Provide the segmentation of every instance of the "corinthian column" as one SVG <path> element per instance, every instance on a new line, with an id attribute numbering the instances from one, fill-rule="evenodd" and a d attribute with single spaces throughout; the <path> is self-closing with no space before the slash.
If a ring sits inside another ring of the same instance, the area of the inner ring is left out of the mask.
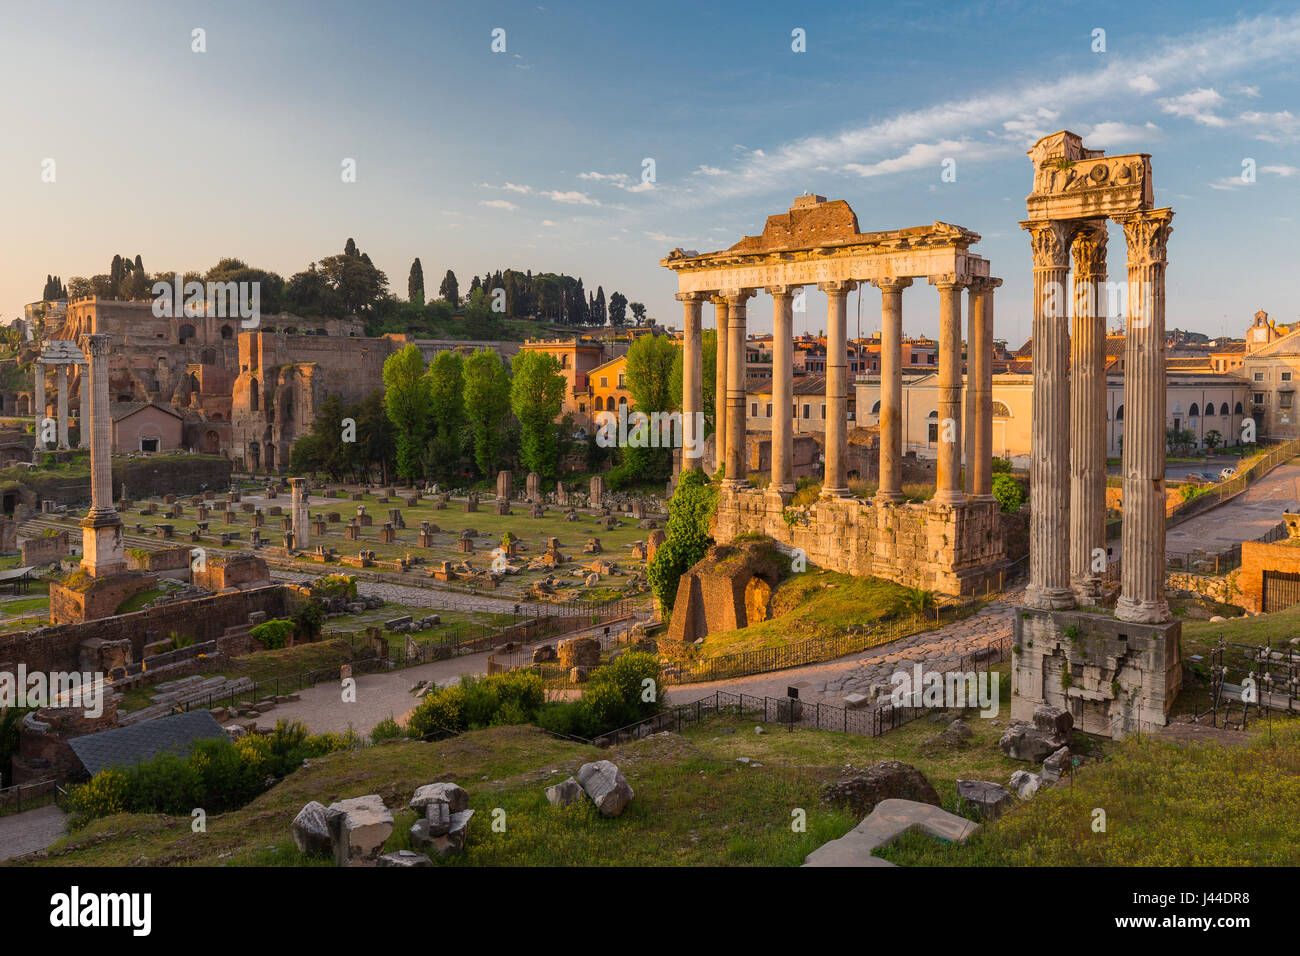
<path id="1" fill-rule="evenodd" d="M 86 363 L 81 363 L 78 367 L 80 376 L 79 385 L 80 410 L 79 423 L 79 448 L 87 450 L 90 446 L 90 388 L 88 372 L 90 366 Z"/>
<path id="2" fill-rule="evenodd" d="M 36 445 L 38 449 L 44 450 L 45 444 L 43 437 L 44 420 L 46 416 L 47 399 L 46 394 L 46 366 L 42 359 L 38 358 L 34 363 L 35 377 L 34 413 L 36 422 Z"/>
<path id="3" fill-rule="evenodd" d="M 847 363 L 848 365 L 846 295 L 857 283 L 847 281 L 819 283 L 819 289 L 828 295 L 827 338 L 827 371 L 825 393 L 827 411 L 825 423 L 825 469 L 821 495 L 824 499 L 848 496 L 847 473 Z"/>
<path id="4" fill-rule="evenodd" d="M 1124 388 L 1125 430 L 1122 452 L 1123 510 L 1121 592 L 1115 612 L 1120 620 L 1143 623 L 1158 623 L 1171 619 L 1165 596 L 1165 487 L 1166 427 L 1165 296 L 1166 244 L 1171 231 L 1172 210 L 1165 208 L 1113 217 L 1124 229 L 1128 255 L 1128 326 L 1126 335 Z"/>
<path id="5" fill-rule="evenodd" d="M 1074 604 L 1069 578 L 1068 548 L 1069 496 L 1069 432 L 1068 323 L 1064 300 L 1072 226 L 1061 221 L 1020 223 L 1030 233 L 1034 268 L 1034 291 L 1032 337 L 1031 503 L 1030 510 L 1030 578 L 1023 602 L 1029 606 L 1043 609 L 1066 608 Z"/>
<path id="6" fill-rule="evenodd" d="M 793 403 L 793 337 L 792 296 L 789 286 L 773 286 L 766 289 L 773 298 L 774 310 L 773 316 L 772 385 L 773 409 L 771 443 L 771 478 L 769 489 L 781 493 L 793 493 L 795 489 L 793 473 L 793 421 L 791 411 Z"/>
<path id="7" fill-rule="evenodd" d="M 746 301 L 755 293 L 750 288 L 727 291 L 728 314 L 727 387 L 727 417 L 726 482 L 734 489 L 748 487 L 746 452 L 746 333 Z"/>
<path id="8" fill-rule="evenodd" d="M 90 361 L 91 415 L 91 509 L 81 524 L 83 531 L 83 555 L 82 566 L 90 575 L 98 577 L 120 572 L 125 568 L 122 534 L 122 522 L 113 505 L 111 464 L 112 444 L 112 429 L 109 405 L 109 386 L 107 366 L 108 336 L 104 334 L 90 334 L 82 337 L 81 346 Z"/>
<path id="9" fill-rule="evenodd" d="M 938 349 L 938 397 L 939 433 L 936 490 L 933 500 L 938 503 L 957 504 L 965 500 L 960 481 L 962 448 L 961 291 L 968 281 L 950 274 L 929 278 L 940 294 Z"/>
<path id="10" fill-rule="evenodd" d="M 722 296 L 715 296 L 712 300 L 715 310 L 716 327 L 714 404 L 715 420 L 714 432 L 715 440 L 715 457 L 714 470 L 724 469 L 726 464 L 727 430 L 727 415 L 728 335 L 728 306 L 726 298 Z"/>
<path id="11" fill-rule="evenodd" d="M 683 302 L 684 312 L 682 404 L 683 450 L 681 460 L 681 470 L 700 470 L 703 438 L 702 427 L 697 427 L 697 423 L 701 422 L 703 402 L 702 391 L 701 313 L 705 293 L 686 293 L 676 296 Z"/>
<path id="12" fill-rule="evenodd" d="M 1105 487 L 1106 463 L 1105 412 L 1106 381 L 1105 377 L 1106 321 L 1103 291 L 1106 278 L 1106 220 L 1081 222 L 1073 241 L 1073 333 L 1071 338 L 1070 575 L 1073 591 L 1082 600 L 1092 601 L 1101 595 L 1103 567 L 1097 568 L 1097 557 L 1105 561 Z"/>
<path id="13" fill-rule="evenodd" d="M 902 313 L 902 291 L 912 284 L 913 279 L 891 277 L 873 280 L 872 284 L 879 288 L 882 294 L 881 360 L 880 368 L 879 461 L 879 482 L 876 500 L 882 503 L 901 502 L 904 498 L 901 488 L 902 433 L 901 422 L 902 389 L 901 376 Z"/>
<path id="14" fill-rule="evenodd" d="M 993 291 L 1003 283 L 999 278 L 979 278 L 972 283 L 970 295 L 970 335 L 968 345 L 967 388 L 973 399 L 968 404 L 973 410 L 969 427 L 971 438 L 969 445 L 973 462 L 968 462 L 967 467 L 971 475 L 970 487 L 975 500 L 990 500 L 992 496 L 992 360 L 994 333 L 993 312 Z"/>
<path id="15" fill-rule="evenodd" d="M 56 365 L 57 393 L 58 437 L 58 449 L 65 450 L 70 449 L 68 418 L 68 374 L 70 367 L 66 364 Z"/>

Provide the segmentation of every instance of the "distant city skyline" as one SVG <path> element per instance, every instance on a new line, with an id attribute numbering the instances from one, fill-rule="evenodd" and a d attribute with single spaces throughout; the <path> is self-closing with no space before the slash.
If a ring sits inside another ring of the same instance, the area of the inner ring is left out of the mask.
<path id="1" fill-rule="evenodd" d="M 563 272 L 645 304 L 660 324 L 681 326 L 673 275 L 657 263 L 675 247 L 705 251 L 728 247 L 806 191 L 850 202 L 864 232 L 947 221 L 982 234 L 976 249 L 1004 281 L 995 304 L 995 333 L 1014 349 L 1029 336 L 1029 242 L 1018 226 L 1032 178 L 1025 150 L 1042 134 L 1069 127 L 1096 149 L 1151 152 L 1157 203 L 1176 210 L 1169 250 L 1168 327 L 1239 337 L 1261 307 L 1284 325 L 1300 318 L 1291 229 L 1300 197 L 1300 14 L 1287 4 L 1262 4 L 1245 13 L 1201 2 L 1156 9 L 1123 4 L 1065 4 L 1050 18 L 1029 2 L 956 7 L 937 17 L 933 4 L 783 6 L 662 4 L 626 10 L 595 4 L 393 4 L 135 4 L 125 10 L 84 3 L 30 5 L 10 15 L 0 40 L 1 118 L 11 146 L 0 155 L 0 317 L 8 322 L 38 297 L 47 272 L 67 278 L 105 272 L 114 253 L 140 253 L 148 271 L 206 269 L 227 255 L 288 276 L 356 239 L 403 297 L 410 261 L 419 256 L 431 292 L 451 267 L 464 289 L 488 267 Z M 908 334 L 936 333 L 936 299 L 914 289 L 903 299 Z M 878 329 L 879 296 L 871 289 L 849 301 L 850 333 Z M 824 297 L 810 289 L 796 334 L 825 328 Z M 1124 238 L 1111 227 L 1110 278 L 1123 277 Z M 754 332 L 771 330 L 771 305 L 760 297 L 750 311 Z M 354 160 L 357 181 L 344 183 L 340 168 Z"/>

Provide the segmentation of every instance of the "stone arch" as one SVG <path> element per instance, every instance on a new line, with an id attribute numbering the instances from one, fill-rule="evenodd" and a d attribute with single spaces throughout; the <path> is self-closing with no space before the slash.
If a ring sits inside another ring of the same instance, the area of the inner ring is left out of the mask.
<path id="1" fill-rule="evenodd" d="M 220 331 L 220 335 L 223 340 L 231 340 L 234 336 L 233 328 L 229 325 L 223 325 Z"/>
<path id="2" fill-rule="evenodd" d="M 247 459 L 247 467 L 250 472 L 257 472 L 260 468 L 260 446 L 258 442 L 250 442 L 248 446 Z"/>
<path id="3" fill-rule="evenodd" d="M 205 435 L 203 448 L 206 453 L 215 453 L 219 451 L 220 447 L 220 436 L 216 430 L 208 430 Z"/>
<path id="4" fill-rule="evenodd" d="M 991 413 L 993 418 L 1001 418 L 1008 419 L 1012 417 L 1009 407 L 1004 402 L 993 400 Z"/>
<path id="5" fill-rule="evenodd" d="M 196 330 L 194 325 L 187 323 L 183 323 L 178 330 L 178 338 L 181 345 L 185 344 L 191 339 L 196 338 Z"/>
<path id="6" fill-rule="evenodd" d="M 248 401 L 250 411 L 255 412 L 259 411 L 259 406 L 260 402 L 258 381 L 255 377 L 250 380 Z"/>
<path id="7" fill-rule="evenodd" d="M 1115 418 L 1116 421 L 1123 421 L 1124 417 L 1124 407 L 1121 403 L 1116 409 Z"/>
<path id="8" fill-rule="evenodd" d="M 881 405 L 881 401 L 877 400 L 873 405 L 869 414 L 877 416 L 880 414 Z"/>

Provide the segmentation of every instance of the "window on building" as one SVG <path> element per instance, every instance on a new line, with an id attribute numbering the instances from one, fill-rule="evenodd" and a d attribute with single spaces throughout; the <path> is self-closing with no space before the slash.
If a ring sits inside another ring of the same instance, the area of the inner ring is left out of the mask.
<path id="1" fill-rule="evenodd" d="M 1258 371 L 1253 373 L 1253 380 L 1256 382 L 1264 382 L 1264 373 Z"/>
<path id="2" fill-rule="evenodd" d="M 1284 392 L 1279 394 L 1279 407 L 1284 408 L 1292 408 L 1293 397 L 1294 393 L 1290 392 Z"/>
<path id="3" fill-rule="evenodd" d="M 608 387 L 608 377 L 603 375 L 600 379 L 600 383 L 601 387 Z"/>
<path id="4" fill-rule="evenodd" d="M 1235 406 L 1234 414 L 1239 416 L 1244 414 L 1243 406 L 1241 402 L 1237 402 Z"/>
<path id="5" fill-rule="evenodd" d="M 1259 405 L 1264 405 L 1264 392 L 1255 392 L 1253 396 L 1253 400 L 1254 404 Z"/>
<path id="6" fill-rule="evenodd" d="M 1117 407 L 1115 415 L 1116 422 L 1123 421 L 1124 415 L 1124 409 L 1122 404 Z"/>
<path id="7" fill-rule="evenodd" d="M 758 417 L 758 402 L 752 402 L 750 408 L 750 413 L 751 417 Z"/>
<path id="8" fill-rule="evenodd" d="M 997 401 L 992 401 L 992 416 L 995 418 L 1010 418 L 1011 416 L 1009 409 L 1003 402 Z"/>
<path id="9" fill-rule="evenodd" d="M 1199 417 L 1199 413 L 1200 411 L 1198 403 L 1193 402 L 1189 409 L 1189 417 L 1194 419 Z"/>
<path id="10" fill-rule="evenodd" d="M 826 406 L 824 403 L 820 406 L 821 414 L 821 419 L 824 420 L 826 419 Z"/>
<path id="11" fill-rule="evenodd" d="M 618 388 L 622 389 L 626 387 L 625 384 L 625 376 L 622 372 L 618 376 Z"/>
<path id="12" fill-rule="evenodd" d="M 936 356 L 932 353 L 927 355 L 927 364 L 935 364 Z"/>
<path id="13" fill-rule="evenodd" d="M 870 414 L 878 416 L 880 412 L 881 402 L 877 400 L 873 405 Z"/>
<path id="14" fill-rule="evenodd" d="M 808 419 L 811 417 L 810 412 L 810 404 L 806 403 L 803 406 L 803 415 L 804 419 Z"/>
<path id="15" fill-rule="evenodd" d="M 766 406 L 766 417 L 771 418 L 772 416 L 772 404 L 768 403 Z"/>
<path id="16" fill-rule="evenodd" d="M 1292 382 L 1292 372 L 1288 371 L 1282 371 L 1281 374 L 1281 382 Z"/>

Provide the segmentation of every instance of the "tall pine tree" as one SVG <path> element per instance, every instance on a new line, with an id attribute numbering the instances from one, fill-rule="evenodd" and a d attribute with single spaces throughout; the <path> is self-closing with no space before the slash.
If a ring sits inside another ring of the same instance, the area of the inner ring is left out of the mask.
<path id="1" fill-rule="evenodd" d="M 425 300 L 424 277 L 420 260 L 417 256 L 411 265 L 408 277 L 408 301 L 422 305 Z"/>

